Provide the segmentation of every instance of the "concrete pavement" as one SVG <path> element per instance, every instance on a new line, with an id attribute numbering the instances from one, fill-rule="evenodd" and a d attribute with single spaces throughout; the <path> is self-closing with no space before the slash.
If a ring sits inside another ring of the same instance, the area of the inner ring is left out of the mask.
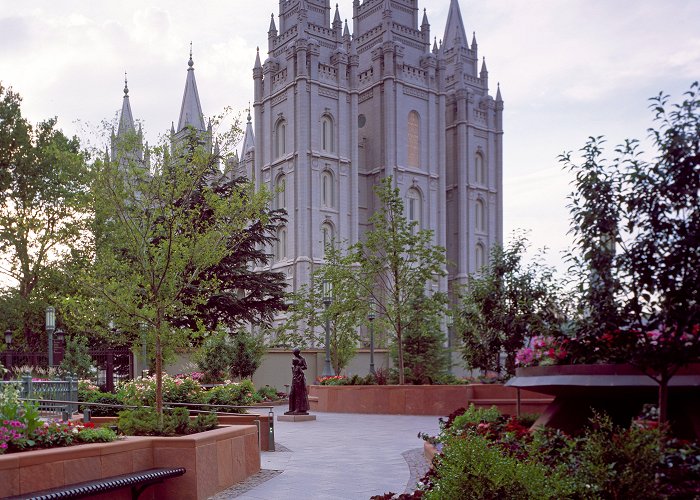
<path id="1" fill-rule="evenodd" d="M 438 434 L 438 416 L 370 415 L 314 412 L 318 420 L 305 422 L 275 422 L 275 441 L 290 451 L 261 452 L 261 464 L 263 471 L 259 476 L 261 483 L 243 493 L 235 487 L 216 495 L 215 500 L 231 498 L 243 500 L 367 500 L 373 495 L 389 492 L 401 493 L 405 490 L 410 476 L 407 460 L 403 455 L 416 457 L 416 453 L 404 453 L 423 447 L 423 441 L 416 436 L 419 431 L 431 434 Z M 271 471 L 283 471 L 277 474 Z"/>

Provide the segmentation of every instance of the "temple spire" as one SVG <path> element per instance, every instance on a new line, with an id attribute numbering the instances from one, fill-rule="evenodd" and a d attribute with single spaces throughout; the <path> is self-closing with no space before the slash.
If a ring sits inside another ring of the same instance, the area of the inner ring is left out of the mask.
<path id="1" fill-rule="evenodd" d="M 134 122 L 129 99 L 129 93 L 127 75 L 125 71 L 124 86 L 123 91 L 124 93 L 120 118 L 117 134 L 117 137 L 122 137 L 126 133 L 135 131 Z"/>
<path id="2" fill-rule="evenodd" d="M 249 104 L 247 118 L 247 122 L 242 146 L 241 157 L 245 157 L 246 153 L 250 151 L 254 150 L 255 146 L 254 133 L 251 120 L 250 103 Z"/>
<path id="3" fill-rule="evenodd" d="M 202 109 L 199 97 L 194 73 L 192 53 L 192 45 L 190 42 L 190 55 L 188 63 L 188 67 L 185 87 L 178 124 L 177 131 L 178 132 L 190 126 L 199 131 L 205 131 L 206 127 L 204 123 Z"/>
<path id="4" fill-rule="evenodd" d="M 458 0 L 451 0 L 443 40 L 447 47 L 455 47 L 459 45 L 467 48 L 468 41 L 464 27 Z"/>

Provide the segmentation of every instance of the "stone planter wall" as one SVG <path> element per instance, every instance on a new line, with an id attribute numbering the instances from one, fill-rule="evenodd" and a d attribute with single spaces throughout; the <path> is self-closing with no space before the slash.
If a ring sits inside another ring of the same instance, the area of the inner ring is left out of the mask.
<path id="1" fill-rule="evenodd" d="M 16 495 L 158 467 L 185 467 L 188 471 L 182 476 L 148 488 L 140 498 L 144 500 L 159 498 L 179 500 L 205 499 L 260 471 L 260 456 L 258 447 L 257 426 L 241 426 L 223 426 L 214 430 L 184 437 L 161 438 L 157 437 L 129 437 L 116 442 L 79 445 L 70 447 L 31 451 L 0 456 L 0 497 Z M 131 499 L 129 488 L 103 496 L 110 499 Z"/>
<path id="2" fill-rule="evenodd" d="M 218 418 L 220 425 L 251 425 L 260 426 L 260 451 L 271 451 L 270 444 L 270 428 L 273 424 L 274 419 L 267 414 L 251 414 L 219 414 Z M 117 417 L 92 417 L 91 421 L 97 425 L 116 425 Z M 189 418 L 193 419 L 196 418 L 192 416 Z"/>
<path id="3" fill-rule="evenodd" d="M 325 386 L 315 385 L 309 387 L 311 410 L 333 412 L 387 414 L 424 415 L 447 415 L 461 407 L 466 407 L 472 403 L 478 406 L 497 406 L 502 413 L 513 414 L 517 413 L 517 389 L 497 384 L 472 384 L 468 385 L 407 385 Z M 552 397 L 530 391 L 520 391 L 521 413 L 541 413 L 551 401 Z"/>

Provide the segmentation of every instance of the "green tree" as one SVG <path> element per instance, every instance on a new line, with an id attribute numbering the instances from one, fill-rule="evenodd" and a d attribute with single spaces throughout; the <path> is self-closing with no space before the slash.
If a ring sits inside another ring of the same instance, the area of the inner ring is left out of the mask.
<path id="1" fill-rule="evenodd" d="M 89 208 L 91 172 L 86 163 L 86 156 L 81 150 L 77 138 L 69 138 L 56 128 L 56 118 L 50 119 L 33 126 L 21 115 L 21 97 L 0 84 L 0 272 L 17 283 L 4 297 L 6 309 L 10 311 L 14 329 L 22 331 L 24 340 L 29 347 L 36 348 L 41 344 L 38 332 L 43 331 L 43 311 L 49 299 L 53 301 L 55 292 L 66 281 L 61 278 L 63 262 L 75 259 L 89 247 L 91 213 Z"/>
<path id="2" fill-rule="evenodd" d="M 377 317 L 375 323 L 376 331 L 386 331 L 391 337 L 397 352 L 399 383 L 405 384 L 404 336 L 407 330 L 418 327 L 418 323 L 429 323 L 433 317 L 443 314 L 446 301 L 445 293 L 436 293 L 426 298 L 425 292 L 429 285 L 445 275 L 446 258 L 444 248 L 434 245 L 432 231 L 418 229 L 416 222 L 407 220 L 398 188 L 392 187 L 393 178 L 389 177 L 382 180 L 374 189 L 380 203 L 379 207 L 368 220 L 372 228 L 365 234 L 365 239 L 349 246 L 347 251 L 339 253 L 332 266 L 325 266 L 336 296 L 341 291 L 351 297 L 350 304 L 365 303 L 360 309 L 365 317 L 369 302 L 376 304 Z M 423 314 L 415 314 L 413 308 L 418 302 L 424 306 Z"/>
<path id="3" fill-rule="evenodd" d="M 405 383 L 424 384 L 432 383 L 445 374 L 450 364 L 449 353 L 444 347 L 445 337 L 441 329 L 441 316 L 442 302 L 427 301 L 425 296 L 416 299 L 411 309 L 414 315 L 420 316 L 408 321 L 408 326 L 403 335 L 403 344 L 405 371 Z M 438 311 L 432 311 L 428 308 L 438 308 Z M 396 358 L 397 351 L 393 350 Z"/>
<path id="4" fill-rule="evenodd" d="M 504 371 L 511 376 L 515 373 L 515 352 L 526 344 L 534 336 L 545 336 L 560 333 L 565 316 L 561 304 L 557 297 L 561 290 L 554 278 L 553 270 L 536 259 L 526 265 L 522 260 L 528 244 L 524 236 L 516 235 L 506 248 L 495 246 L 491 249 L 489 261 L 479 274 L 471 276 L 468 285 L 462 290 L 454 327 L 463 342 L 463 357 L 468 367 L 494 371 L 500 375 Z M 506 354 L 505 368 L 501 363 L 501 352 Z"/>
<path id="5" fill-rule="evenodd" d="M 96 259 L 90 285 L 110 305 L 117 323 L 126 330 L 137 331 L 139 325 L 145 325 L 155 361 L 157 410 L 162 415 L 162 365 L 164 353 L 178 345 L 183 345 L 194 335 L 201 335 L 206 327 L 200 321 L 188 328 L 174 328 L 169 319 L 196 315 L 198 306 L 205 304 L 220 285 L 219 278 L 206 272 L 237 250 L 236 242 L 244 237 L 246 229 L 261 218 L 264 223 L 269 194 L 263 191 L 256 192 L 252 184 L 242 182 L 223 197 L 217 191 L 219 157 L 207 149 L 194 130 L 181 144 L 166 144 L 150 153 L 152 168 L 136 163 L 127 155 L 101 166 L 94 192 L 96 209 L 101 226 L 96 237 Z"/>
<path id="6" fill-rule="evenodd" d="M 88 378 L 92 375 L 94 362 L 89 354 L 88 339 L 83 336 L 67 336 L 65 339 L 66 344 L 62 361 L 60 367 L 63 372 L 75 374 L 82 379 Z"/>
<path id="7" fill-rule="evenodd" d="M 289 295 L 289 306 L 286 320 L 278 329 L 276 344 L 291 348 L 323 344 L 325 340 L 325 322 L 328 318 L 331 363 L 336 374 L 340 374 L 355 355 L 359 339 L 359 327 L 366 320 L 368 303 L 366 299 L 360 296 L 355 289 L 344 286 L 351 278 L 352 268 L 343 265 L 342 254 L 333 243 L 325 248 L 325 264 L 312 272 L 311 286 L 302 286 L 300 290 Z M 324 295 L 323 282 L 329 283 L 333 298 L 327 308 L 323 301 Z"/>
<path id="8" fill-rule="evenodd" d="M 660 421 L 665 421 L 667 416 L 668 383 L 679 368 L 700 357 L 700 205 L 700 85 L 695 81 L 681 103 L 670 105 L 668 96 L 662 93 L 651 99 L 651 108 L 658 126 L 648 130 L 655 150 L 651 160 L 646 160 L 636 140 L 629 140 L 615 149 L 615 157 L 609 162 L 604 158 L 600 138 L 591 138 L 582 150 L 584 162 L 578 164 L 566 153 L 561 158 L 564 166 L 576 175 L 574 196 L 586 201 L 572 207 L 573 230 L 579 237 L 578 244 L 582 266 L 581 275 L 593 277 L 581 283 L 583 308 L 578 327 L 584 350 L 591 335 L 589 326 L 601 310 L 612 310 L 610 295 L 614 298 L 615 315 L 610 315 L 609 327 L 616 333 L 627 332 L 628 343 L 609 355 L 631 362 L 642 369 L 659 384 Z M 602 296 L 596 293 L 596 279 L 607 274 L 609 286 Z M 599 191 L 610 192 L 605 203 L 599 204 L 592 202 Z M 608 221 L 603 229 L 598 229 L 600 219 Z M 602 273 L 598 262 L 606 263 Z"/>
<path id="9" fill-rule="evenodd" d="M 219 330 L 205 340 L 197 356 L 197 363 L 199 368 L 205 375 L 207 381 L 215 383 L 223 382 L 226 378 L 236 378 L 240 379 L 252 377 L 259 366 L 265 353 L 265 344 L 262 336 L 256 335 L 247 331 L 239 331 L 232 335 L 223 330 Z"/>

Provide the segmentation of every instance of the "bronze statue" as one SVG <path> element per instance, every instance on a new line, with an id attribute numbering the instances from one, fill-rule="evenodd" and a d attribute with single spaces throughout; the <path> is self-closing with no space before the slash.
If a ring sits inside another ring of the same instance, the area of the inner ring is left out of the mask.
<path id="1" fill-rule="evenodd" d="M 300 353 L 300 349 L 296 348 L 293 352 L 294 356 L 292 363 L 292 380 L 291 389 L 289 395 L 289 411 L 285 412 L 285 415 L 308 415 L 309 408 L 308 395 L 304 372 L 308 368 L 304 358 Z"/>

